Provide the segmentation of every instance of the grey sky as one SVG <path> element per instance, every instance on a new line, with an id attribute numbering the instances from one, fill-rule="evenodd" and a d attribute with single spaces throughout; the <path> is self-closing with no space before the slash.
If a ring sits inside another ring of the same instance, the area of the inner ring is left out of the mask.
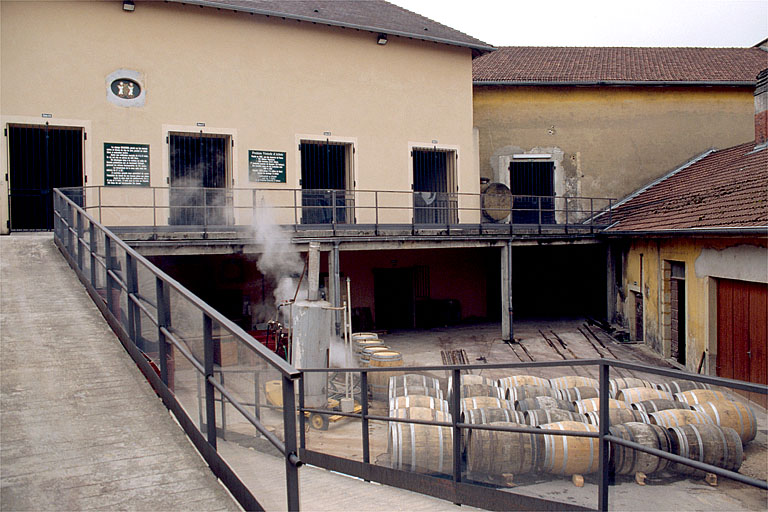
<path id="1" fill-rule="evenodd" d="M 768 37 L 768 0 L 388 0 L 496 46 L 695 46 L 745 47 L 751 46 Z"/>

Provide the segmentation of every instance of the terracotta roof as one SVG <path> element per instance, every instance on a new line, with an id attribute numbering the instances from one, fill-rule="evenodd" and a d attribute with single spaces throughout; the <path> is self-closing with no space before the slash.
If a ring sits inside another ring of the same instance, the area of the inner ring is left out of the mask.
<path id="1" fill-rule="evenodd" d="M 479 53 L 495 50 L 492 46 L 480 40 L 403 8 L 382 0 L 169 0 L 178 3 L 193 4 L 273 16 L 370 31 L 376 33 L 383 33 L 471 48 Z"/>
<path id="2" fill-rule="evenodd" d="M 545 83 L 652 82 L 715 83 L 744 82 L 754 84 L 757 73 L 768 66 L 768 52 L 757 48 L 651 48 L 604 47 L 502 47 L 496 51 L 475 59 L 473 63 L 473 81 L 478 82 Z"/>
<path id="3" fill-rule="evenodd" d="M 722 150 L 713 150 L 701 158 L 679 168 L 660 180 L 625 199 L 612 212 L 612 225 L 607 232 L 642 231 L 661 231 L 679 229 L 704 229 L 762 227 L 768 226 L 768 148 L 764 143 L 759 150 L 755 150 L 755 143 L 751 142 Z"/>

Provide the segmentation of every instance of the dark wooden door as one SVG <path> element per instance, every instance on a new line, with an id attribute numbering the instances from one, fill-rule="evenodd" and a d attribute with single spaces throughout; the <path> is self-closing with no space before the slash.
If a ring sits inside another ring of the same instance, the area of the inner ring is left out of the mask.
<path id="1" fill-rule="evenodd" d="M 9 125 L 8 130 L 10 198 L 10 229 L 14 231 L 23 230 L 50 230 L 53 226 L 53 207 L 52 192 L 53 188 L 83 187 L 83 132 L 82 128 L 17 125 Z M 82 205 L 82 194 L 69 195 L 76 203 Z"/>
<path id="2" fill-rule="evenodd" d="M 717 376 L 742 380 L 768 385 L 768 369 L 766 361 L 768 354 L 768 285 L 764 284 L 729 280 L 719 280 L 717 294 Z M 768 398 L 764 395 L 750 394 L 750 398 L 764 406 L 768 406 Z"/>

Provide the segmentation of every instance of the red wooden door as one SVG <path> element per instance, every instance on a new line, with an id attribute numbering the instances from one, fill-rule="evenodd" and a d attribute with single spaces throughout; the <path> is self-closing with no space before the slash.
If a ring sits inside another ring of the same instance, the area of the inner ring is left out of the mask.
<path id="1" fill-rule="evenodd" d="M 741 281 L 719 280 L 717 298 L 717 332 L 718 336 L 717 375 L 757 383 L 768 384 L 768 364 L 765 360 L 768 356 L 768 285 Z M 766 407 L 768 403 L 768 397 L 752 393 L 750 398 Z"/>

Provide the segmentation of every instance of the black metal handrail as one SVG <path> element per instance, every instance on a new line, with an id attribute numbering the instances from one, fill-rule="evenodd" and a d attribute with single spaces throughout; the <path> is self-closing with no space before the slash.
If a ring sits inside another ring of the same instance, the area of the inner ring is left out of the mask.
<path id="1" fill-rule="evenodd" d="M 263 510 L 258 501 L 230 469 L 216 451 L 216 412 L 213 406 L 216 390 L 285 456 L 288 510 L 299 510 L 298 468 L 301 464 L 295 444 L 296 424 L 293 403 L 296 379 L 300 377 L 300 372 L 257 341 L 235 324 L 144 258 L 109 230 L 94 220 L 87 212 L 59 190 L 54 189 L 54 239 L 124 345 L 168 406 L 173 412 L 214 471 L 246 510 Z M 281 441 L 244 408 L 228 389 L 214 378 L 212 325 L 214 321 L 271 368 L 279 372 L 283 381 L 285 442 Z M 167 345 L 173 346 L 206 381 L 205 398 L 206 407 L 207 447 L 203 445 L 202 433 L 188 417 L 168 385 Z M 204 361 L 200 362 L 180 338 L 172 331 L 170 293 L 172 289 L 180 298 L 200 312 L 203 323 Z M 155 374 L 139 348 L 142 341 L 138 318 L 142 314 L 157 328 L 160 375 Z M 148 306 L 149 302 L 139 294 L 138 277 L 139 265 L 154 277 L 157 297 L 155 306 L 156 314 Z M 126 326 L 119 317 L 120 304 L 114 304 L 113 289 L 125 293 L 128 317 Z M 117 271 L 113 254 L 119 247 L 124 253 L 124 272 Z M 99 295 L 97 265 L 102 268 L 106 291 L 106 299 Z M 89 258 L 90 276 L 85 276 L 85 257 Z M 99 253 L 98 236 L 103 236 L 103 254 Z M 88 237 L 84 235 L 88 223 Z"/>
<path id="2" fill-rule="evenodd" d="M 706 376 L 612 359 L 580 359 L 580 360 L 470 365 L 347 368 L 327 370 L 323 368 L 303 369 L 302 373 L 361 373 L 361 389 L 365 390 L 369 373 L 452 371 L 452 393 L 449 405 L 452 412 L 450 421 L 420 420 L 368 414 L 368 393 L 361 392 L 361 413 L 346 413 L 334 410 L 303 407 L 304 399 L 303 380 L 299 388 L 299 412 L 342 416 L 362 420 L 362 430 L 363 460 L 366 464 L 370 462 L 368 421 L 373 420 L 454 428 L 453 453 L 454 467 L 452 477 L 455 485 L 461 483 L 462 471 L 460 457 L 462 429 L 527 433 L 537 435 L 552 435 L 581 437 L 597 439 L 599 443 L 599 459 L 598 510 L 608 510 L 608 491 L 610 476 L 608 463 L 609 451 L 608 444 L 612 443 L 644 452 L 726 478 L 768 491 L 768 482 L 668 452 L 652 448 L 611 435 L 608 403 L 610 368 L 621 368 L 762 394 L 768 394 L 768 386 L 719 377 Z M 460 411 L 460 373 L 475 370 L 526 368 L 524 369 L 563 367 L 597 366 L 599 370 L 599 397 L 600 403 L 598 432 L 590 432 L 544 429 L 537 427 L 472 424 L 461 422 L 456 411 Z M 313 454 L 306 450 L 302 413 L 300 433 L 300 446 L 304 453 Z M 365 468 L 357 467 L 359 474 L 354 473 L 355 466 L 350 466 L 354 476 L 365 478 Z M 330 458 L 319 456 L 313 464 L 320 465 Z"/>

